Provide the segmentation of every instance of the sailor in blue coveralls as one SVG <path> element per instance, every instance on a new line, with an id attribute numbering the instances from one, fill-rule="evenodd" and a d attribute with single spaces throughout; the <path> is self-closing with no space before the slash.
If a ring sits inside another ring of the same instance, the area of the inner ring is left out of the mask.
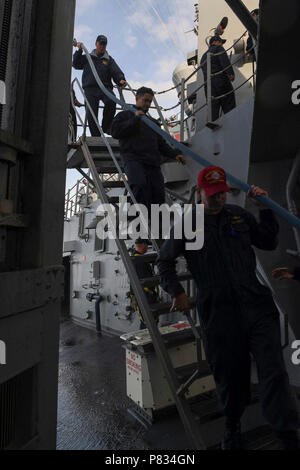
<path id="1" fill-rule="evenodd" d="M 230 191 L 226 183 L 226 174 L 222 168 L 211 166 L 201 171 L 198 180 L 199 191 L 205 212 L 203 249 L 187 251 L 185 247 L 185 239 L 174 239 L 174 229 L 172 229 L 171 236 L 162 246 L 157 263 L 161 279 L 161 285 L 174 299 L 171 311 L 189 309 L 189 302 L 184 290 L 177 277 L 175 268 L 176 258 L 181 255 L 185 257 L 190 271 L 196 283 L 198 292 L 197 305 L 206 356 L 215 380 L 220 403 L 226 419 L 226 430 L 222 448 L 228 450 L 234 450 L 242 447 L 240 428 L 240 420 L 250 397 L 250 354 L 251 352 L 257 365 L 261 402 L 264 415 L 285 449 L 298 449 L 297 430 L 299 426 L 299 418 L 295 402 L 292 396 L 282 354 L 279 313 L 274 303 L 270 289 L 259 283 L 256 274 L 256 260 L 252 245 L 262 250 L 274 250 L 278 243 L 277 238 L 279 227 L 272 211 L 260 205 L 260 219 L 258 223 L 253 215 L 239 206 L 226 204 L 226 193 Z M 268 193 L 253 185 L 252 192 L 255 196 Z M 251 201 L 258 203 L 249 193 Z"/>
<path id="2" fill-rule="evenodd" d="M 234 71 L 229 58 L 223 46 L 226 40 L 217 35 L 210 38 L 208 51 L 204 53 L 201 59 L 201 66 L 205 82 L 207 82 L 207 52 L 211 53 L 211 74 L 218 74 L 211 77 L 211 92 L 213 97 L 224 96 L 219 99 L 212 99 L 211 105 L 212 109 L 212 122 L 219 118 L 221 109 L 225 115 L 226 114 L 236 107 L 235 93 L 232 84 L 235 78 Z M 207 85 L 205 85 L 205 93 L 207 97 Z"/>
<path id="3" fill-rule="evenodd" d="M 151 88 L 142 87 L 137 91 L 136 98 L 136 113 L 134 114 L 130 111 L 125 111 L 121 112 L 114 118 L 111 130 L 114 138 L 119 140 L 120 146 L 120 152 L 124 167 L 125 172 L 137 203 L 145 205 L 148 210 L 149 216 L 151 211 L 151 204 L 163 204 L 165 201 L 164 179 L 160 168 L 161 162 L 161 155 L 171 158 L 181 163 L 185 164 L 185 159 L 178 150 L 174 149 L 159 135 L 140 119 L 148 112 L 152 102 L 154 94 Z M 149 116 L 146 116 L 150 119 L 158 125 L 157 121 Z"/>
<path id="4" fill-rule="evenodd" d="M 94 76 L 86 56 L 83 54 L 82 43 L 77 44 L 78 50 L 74 53 L 73 60 L 73 67 L 77 70 L 83 70 L 82 81 L 82 85 L 87 99 L 97 119 L 98 118 L 99 104 L 100 99 L 104 104 L 102 127 L 104 133 L 110 134 L 111 124 L 115 114 L 116 108 L 116 104 L 109 98 L 105 94 L 99 87 Z M 125 75 L 114 60 L 108 53 L 106 49 L 107 45 L 107 39 L 104 35 L 99 35 L 96 40 L 96 48 L 91 53 L 91 57 L 99 77 L 108 91 L 113 94 L 113 89 L 112 78 L 117 85 L 122 86 L 126 85 Z M 96 124 L 88 107 L 87 108 L 87 117 L 90 130 L 92 136 L 101 136 Z"/>

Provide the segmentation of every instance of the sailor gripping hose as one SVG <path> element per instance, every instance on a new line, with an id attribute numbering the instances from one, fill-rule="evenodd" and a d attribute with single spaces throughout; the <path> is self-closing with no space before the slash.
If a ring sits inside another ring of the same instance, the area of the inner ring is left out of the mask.
<path id="1" fill-rule="evenodd" d="M 211 162 L 194 152 L 186 146 L 176 140 L 166 132 L 158 127 L 157 125 L 145 116 L 140 117 L 146 125 L 153 129 L 156 133 L 160 135 L 172 146 L 179 150 L 184 154 L 188 156 L 204 167 L 211 165 Z M 271 209 L 278 215 L 286 220 L 294 227 L 300 230 L 300 219 L 289 212 L 271 199 L 263 195 L 255 196 L 262 204 Z M 80 46 L 85 53 L 93 74 L 98 85 L 105 95 L 123 108 L 135 114 L 136 110 L 133 106 L 126 103 L 117 98 L 117 97 L 106 89 L 98 75 L 89 52 L 82 42 Z M 252 187 L 246 183 L 240 180 L 227 172 L 226 173 L 228 181 L 233 185 L 246 193 L 252 192 Z M 75 38 L 73 42 L 74 47 L 78 47 L 78 43 Z M 127 81 L 127 86 L 133 91 Z"/>

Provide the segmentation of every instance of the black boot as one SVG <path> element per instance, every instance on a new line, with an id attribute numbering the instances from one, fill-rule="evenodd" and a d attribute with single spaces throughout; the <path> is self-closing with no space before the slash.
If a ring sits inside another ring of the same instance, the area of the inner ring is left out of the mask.
<path id="1" fill-rule="evenodd" d="M 221 449 L 224 450 L 241 450 L 243 449 L 243 445 L 241 431 L 241 426 L 239 422 L 238 424 L 228 427 L 227 425 L 224 434 L 224 438 L 221 444 Z"/>

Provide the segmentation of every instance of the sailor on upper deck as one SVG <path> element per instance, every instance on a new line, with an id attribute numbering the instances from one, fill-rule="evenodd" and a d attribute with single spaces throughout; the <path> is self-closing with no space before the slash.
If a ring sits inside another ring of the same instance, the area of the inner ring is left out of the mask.
<path id="1" fill-rule="evenodd" d="M 227 113 L 236 107 L 235 95 L 231 81 L 232 82 L 235 78 L 235 74 L 223 45 L 227 41 L 216 35 L 209 40 L 209 49 L 204 54 L 201 59 L 201 66 L 203 73 L 205 82 L 207 82 L 207 57 L 208 51 L 211 55 L 211 89 L 212 97 L 216 98 L 225 94 L 231 93 L 224 97 L 219 99 L 212 99 L 212 122 L 219 118 L 221 108 L 225 114 Z M 207 85 L 205 85 L 205 92 L 207 97 Z"/>

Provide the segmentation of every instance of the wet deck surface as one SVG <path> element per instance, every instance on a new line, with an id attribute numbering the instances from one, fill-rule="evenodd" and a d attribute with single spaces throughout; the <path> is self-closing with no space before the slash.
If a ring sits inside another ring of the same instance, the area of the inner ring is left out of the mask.
<path id="1" fill-rule="evenodd" d="M 148 429 L 129 416 L 127 410 L 133 404 L 126 396 L 125 350 L 121 347 L 122 343 L 118 337 L 99 336 L 93 331 L 77 326 L 70 322 L 62 323 L 61 332 L 58 407 L 57 449 L 62 450 L 186 450 L 191 449 L 186 438 L 182 425 L 177 414 L 172 413 L 166 418 L 159 420 Z M 255 441 L 254 448 L 274 448 L 273 438 L 267 430 L 249 433 L 250 442 L 248 448 L 252 448 Z"/>
<path id="2" fill-rule="evenodd" d="M 124 361 L 125 351 L 121 347 L 121 342 L 118 337 L 99 336 L 94 332 L 77 326 L 71 323 L 63 323 L 61 331 L 59 381 L 57 449 L 69 449 L 80 450 L 84 449 L 97 450 L 136 450 L 151 449 L 142 438 L 146 431 L 144 427 L 130 419 L 127 411 L 130 401 L 126 396 L 126 379 Z"/>

